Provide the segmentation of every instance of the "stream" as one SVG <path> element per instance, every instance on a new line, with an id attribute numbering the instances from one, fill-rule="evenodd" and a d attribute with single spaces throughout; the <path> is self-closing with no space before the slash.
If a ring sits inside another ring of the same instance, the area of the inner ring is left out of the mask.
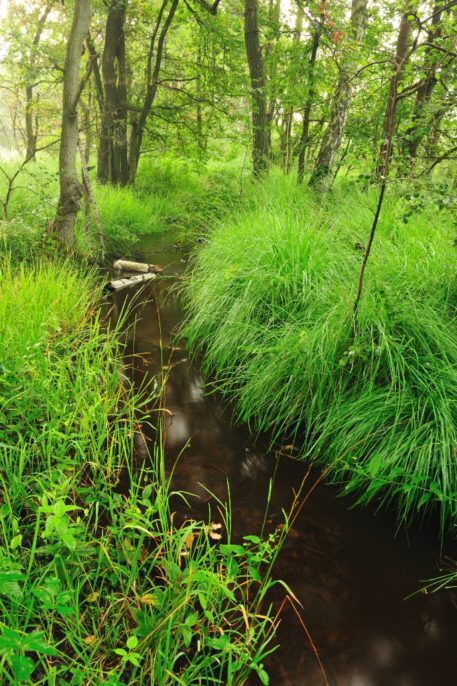
<path id="1" fill-rule="evenodd" d="M 388 512 L 375 514 L 373 508 L 351 509 L 352 501 L 339 495 L 337 488 L 321 482 L 307 501 L 288 538 L 273 574 L 290 585 L 304 607 L 300 613 L 322 661 L 329 686 L 457 686 L 457 611 L 451 591 L 429 594 L 420 593 L 405 599 L 420 588 L 422 580 L 439 575 L 440 553 L 437 528 L 432 525 L 421 530 L 397 531 L 394 516 Z M 135 353 L 133 373 L 137 385 L 165 372 L 168 376 L 164 405 L 171 414 L 165 416 L 165 446 L 168 466 L 173 466 L 179 456 L 172 487 L 192 493 L 190 515 L 207 519 L 211 493 L 225 500 L 229 481 L 235 535 L 258 534 L 262 524 L 270 478 L 275 475 L 268 521 L 273 526 L 282 522 L 281 508 L 288 508 L 306 470 L 306 465 L 284 457 L 276 467 L 276 457 L 254 441 L 245 428 L 233 425 L 230 409 L 216 394 L 207 394 L 198 366 L 189 362 L 183 341 L 177 342 L 172 334 L 183 317 L 173 278 L 158 278 L 140 290 L 129 288 L 110 297 L 114 316 L 133 298 L 131 320 L 138 319 L 128 341 L 127 354 Z M 290 605 L 285 605 L 278 634 L 280 649 L 266 661 L 271 686 L 325 686 L 326 682 L 308 638 Z M 167 277 L 181 274 L 187 266 L 182 253 L 172 246 L 150 239 L 140 249 L 141 260 L 163 266 Z"/>

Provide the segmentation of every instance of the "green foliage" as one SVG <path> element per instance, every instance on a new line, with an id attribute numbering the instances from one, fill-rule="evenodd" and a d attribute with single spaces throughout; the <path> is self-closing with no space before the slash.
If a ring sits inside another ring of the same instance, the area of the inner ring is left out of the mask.
<path id="1" fill-rule="evenodd" d="M 140 240 L 145 236 L 162 235 L 167 232 L 183 239 L 192 238 L 203 233 L 237 204 L 240 190 L 240 165 L 238 161 L 193 166 L 190 162 L 165 157 L 160 162 L 147 158 L 141 161 L 136 186 L 125 188 L 99 185 L 93 179 L 93 187 L 109 256 L 127 255 L 133 253 Z M 8 221 L 0 221 L 0 250 L 11 253 L 17 259 L 29 258 L 47 251 L 51 254 L 56 250 L 45 229 L 54 217 L 58 194 L 58 183 L 54 160 L 50 158 L 47 163 L 28 165 L 19 177 L 8 207 Z M 93 215 L 87 227 L 83 211 L 78 216 L 77 233 L 79 251 L 84 256 L 95 258 L 99 250 L 96 224 Z M 6 181 L 0 179 L 0 198 L 6 194 Z M 18 163 L 10 163 L 8 169 L 14 171 Z"/>
<path id="2" fill-rule="evenodd" d="M 266 538 L 248 537 L 232 551 L 229 511 L 221 504 L 218 530 L 224 531 L 225 547 L 214 540 L 212 524 L 191 520 L 177 526 L 169 506 L 170 493 L 160 446 L 153 449 L 151 459 L 139 469 L 134 458 L 134 439 L 147 397 L 136 396 L 121 374 L 119 331 L 102 326 L 98 313 L 99 288 L 93 273 L 83 274 L 69 263 L 42 263 L 20 268 L 3 258 L 0 273 L 0 676 L 1 683 L 116 684 L 242 684 L 253 669 L 267 683 L 268 677 L 261 662 L 270 651 L 274 630 L 271 611 L 263 600 L 272 583 L 270 572 L 284 533 Z"/>
<path id="3" fill-rule="evenodd" d="M 455 453 L 457 434 L 457 365 L 455 228 L 448 213 L 425 209 L 404 221 L 408 203 L 392 195 L 386 202 L 367 273 L 358 319 L 357 336 L 352 338 L 352 312 L 362 252 L 371 223 L 375 197 L 373 193 L 333 192 L 324 203 L 298 189 L 287 179 L 274 177 L 256 189 L 249 211 L 237 213 L 217 228 L 197 255 L 194 271 L 185 291 L 190 315 L 184 331 L 192 348 L 205 350 L 204 371 L 217 374 L 215 386 L 234 400 L 238 417 L 259 431 L 271 431 L 273 439 L 287 433 L 301 446 L 301 456 L 320 460 L 347 492 L 356 492 L 360 501 L 395 502 L 404 520 L 438 505 L 443 525 L 457 521 L 457 476 Z"/>
<path id="4" fill-rule="evenodd" d="M 201 234 L 236 203 L 236 190 L 239 183 L 239 168 L 237 163 L 219 164 L 193 167 L 191 163 L 179 159 L 163 158 L 160 162 L 147 158 L 141 162 L 135 186 L 125 188 L 95 185 L 94 189 L 109 254 L 116 256 L 132 253 L 143 237 L 167 233 L 185 239 Z M 88 240 L 82 227 L 84 217 L 80 216 L 80 241 L 82 252 L 87 251 Z M 95 235 L 95 226 L 91 230 L 92 242 Z"/>

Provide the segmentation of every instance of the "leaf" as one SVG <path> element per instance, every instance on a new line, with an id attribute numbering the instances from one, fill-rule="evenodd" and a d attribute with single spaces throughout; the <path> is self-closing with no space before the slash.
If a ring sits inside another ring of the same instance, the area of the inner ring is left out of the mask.
<path id="1" fill-rule="evenodd" d="M 127 657 L 127 661 L 138 667 L 142 666 L 141 665 L 141 659 L 142 661 L 143 657 L 141 654 L 133 652 L 134 653 L 130 653 Z"/>
<path id="2" fill-rule="evenodd" d="M 193 532 L 192 532 L 186 537 L 184 542 L 187 548 L 191 548 L 192 545 L 194 540 L 197 536 L 197 534 Z"/>
<path id="3" fill-rule="evenodd" d="M 76 541 L 73 535 L 69 532 L 61 533 L 61 537 L 62 541 L 65 545 L 70 551 L 74 551 L 76 548 Z"/>
<path id="4" fill-rule="evenodd" d="M 23 641 L 23 645 L 25 650 L 39 653 L 39 654 L 56 656 L 58 653 L 54 647 L 50 646 L 47 642 L 45 637 L 44 632 L 39 631 L 35 631 L 30 634 L 26 634 L 26 640 Z"/>
<path id="5" fill-rule="evenodd" d="M 268 686 L 269 682 L 270 682 L 268 673 L 263 669 L 259 669 L 257 673 L 259 677 L 261 682 L 264 686 Z"/>
<path id="6" fill-rule="evenodd" d="M 11 549 L 13 550 L 20 546 L 22 542 L 22 535 L 20 534 L 18 534 L 11 539 L 10 544 Z"/>
<path id="7" fill-rule="evenodd" d="M 367 468 L 370 475 L 375 476 L 379 472 L 383 462 L 383 458 L 381 454 L 375 454 L 369 461 L 367 465 Z"/>
<path id="8" fill-rule="evenodd" d="M 6 504 L 8 503 L 2 503 L 2 505 L 0 507 L 0 517 L 3 517 L 1 518 L 8 516 L 9 512 L 9 506 Z"/>
<path id="9" fill-rule="evenodd" d="M 148 605 L 155 606 L 157 607 L 159 604 L 159 599 L 157 595 L 152 593 L 148 593 L 139 597 L 138 600 L 141 603 Z"/>
<path id="10" fill-rule="evenodd" d="M 217 650 L 224 650 L 230 642 L 228 637 L 226 635 L 219 637 L 216 636 L 209 638 L 207 642 L 209 646 Z"/>
<path id="11" fill-rule="evenodd" d="M 92 646 L 96 644 L 97 639 L 95 635 L 88 635 L 83 639 L 85 644 L 91 646 Z"/>
<path id="12" fill-rule="evenodd" d="M 230 556 L 231 555 L 241 555 L 245 553 L 245 549 L 244 546 L 235 544 L 220 544 L 220 552 L 224 555 Z"/>
<path id="13" fill-rule="evenodd" d="M 249 564 L 248 569 L 249 573 L 251 577 L 252 578 L 256 581 L 260 582 L 261 581 L 261 577 L 259 571 L 255 568 L 250 565 Z"/>
<path id="14" fill-rule="evenodd" d="M 128 649 L 130 650 L 134 650 L 138 645 L 139 641 L 137 636 L 133 635 L 127 639 L 127 643 L 126 644 Z"/>
<path id="15" fill-rule="evenodd" d="M 11 665 L 15 681 L 16 682 L 21 682 L 27 680 L 31 675 L 35 669 L 35 664 L 31 658 L 26 656 L 20 655 L 13 655 L 11 659 Z"/>
<path id="16" fill-rule="evenodd" d="M 0 572 L 0 594 L 6 596 L 10 598 L 19 598 L 22 594 L 22 590 L 18 582 L 25 580 L 26 576 L 18 572 L 5 570 Z"/>
<path id="17" fill-rule="evenodd" d="M 417 507 L 418 509 L 428 502 L 431 498 L 431 493 L 427 492 L 423 494 L 419 500 L 418 503 Z"/>
<path id="18" fill-rule="evenodd" d="M 198 593 L 198 596 L 200 604 L 203 610 L 206 610 L 207 608 L 208 603 L 207 599 L 204 595 L 203 593 Z"/>
<path id="19" fill-rule="evenodd" d="M 184 625 L 183 630 L 183 639 L 185 647 L 187 648 L 190 646 L 192 639 L 192 632 L 190 628 Z"/>
<path id="20" fill-rule="evenodd" d="M 199 618 L 199 613 L 195 612 L 186 617 L 185 621 L 185 625 L 189 627 L 191 627 L 195 626 L 198 622 Z"/>

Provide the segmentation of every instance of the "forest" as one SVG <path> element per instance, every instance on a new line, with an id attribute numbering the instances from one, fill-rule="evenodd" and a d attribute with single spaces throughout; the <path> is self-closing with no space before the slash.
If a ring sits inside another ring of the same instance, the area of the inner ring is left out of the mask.
<path id="1" fill-rule="evenodd" d="M 456 686 L 457 626 L 457 0 L 0 0 L 0 684 L 207 686 Z"/>

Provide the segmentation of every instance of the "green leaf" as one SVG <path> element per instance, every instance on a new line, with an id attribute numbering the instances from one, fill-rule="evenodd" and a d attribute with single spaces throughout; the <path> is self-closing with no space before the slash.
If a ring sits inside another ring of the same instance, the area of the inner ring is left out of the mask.
<path id="1" fill-rule="evenodd" d="M 194 626 L 198 623 L 199 619 L 199 615 L 196 611 L 186 617 L 185 621 L 185 625 L 189 627 L 193 627 Z"/>
<path id="2" fill-rule="evenodd" d="M 133 635 L 127 639 L 127 643 L 126 644 L 128 649 L 131 650 L 135 649 L 138 645 L 139 641 L 137 636 Z"/>
<path id="3" fill-rule="evenodd" d="M 269 676 L 267 672 L 263 669 L 261 669 L 257 672 L 261 682 L 264 686 L 268 686 L 269 682 Z"/>
<path id="4" fill-rule="evenodd" d="M 22 535 L 20 534 L 18 534 L 11 539 L 10 544 L 11 549 L 13 550 L 20 546 L 22 542 Z"/>
<path id="5" fill-rule="evenodd" d="M 198 596 L 200 604 L 203 610 L 206 610 L 207 608 L 208 603 L 207 599 L 203 593 L 198 593 Z"/>
<path id="6" fill-rule="evenodd" d="M 142 661 L 143 657 L 141 654 L 133 652 L 134 653 L 130 653 L 127 657 L 127 661 L 136 666 L 139 667 L 141 666 L 141 659 Z"/>
<path id="7" fill-rule="evenodd" d="M 22 590 L 18 582 L 25 580 L 26 576 L 18 572 L 5 570 L 0 572 L 0 594 L 6 596 L 10 598 L 16 598 L 22 596 Z"/>
<path id="8" fill-rule="evenodd" d="M 40 654 L 47 655 L 51 655 L 56 656 L 58 653 L 55 648 L 49 645 L 46 640 L 44 632 L 39 631 L 35 631 L 30 634 L 27 634 L 23 642 L 24 650 L 36 652 Z"/>
<path id="9" fill-rule="evenodd" d="M 244 546 L 235 544 L 220 544 L 220 551 L 223 555 L 227 556 L 234 555 L 242 555 L 246 552 Z"/>
<path id="10" fill-rule="evenodd" d="M 192 640 L 192 632 L 190 628 L 184 625 L 183 630 L 183 639 L 185 647 L 187 648 L 189 647 Z"/>
<path id="11" fill-rule="evenodd" d="M 35 668 L 35 664 L 32 659 L 26 656 L 20 655 L 13 655 L 11 659 L 11 665 L 15 681 L 19 683 L 28 679 L 29 679 Z"/>
<path id="12" fill-rule="evenodd" d="M 253 566 L 249 565 L 248 568 L 249 573 L 252 579 L 259 582 L 261 581 L 261 577 L 259 572 L 258 569 L 254 568 Z"/>
<path id="13" fill-rule="evenodd" d="M 367 465 L 367 468 L 370 475 L 375 476 L 379 472 L 383 462 L 383 457 L 379 454 L 375 454 L 369 461 Z"/>
<path id="14" fill-rule="evenodd" d="M 3 517 L 1 518 L 8 516 L 9 512 L 9 507 L 7 503 L 3 503 L 0 507 L 0 517 Z"/>
<path id="15" fill-rule="evenodd" d="M 424 505 L 429 501 L 431 497 L 431 493 L 427 492 L 423 494 L 419 500 L 418 503 L 417 507 L 418 509 Z"/>
<path id="16" fill-rule="evenodd" d="M 61 533 L 61 537 L 62 541 L 69 550 L 74 551 L 76 548 L 76 541 L 73 535 L 69 532 Z"/>

